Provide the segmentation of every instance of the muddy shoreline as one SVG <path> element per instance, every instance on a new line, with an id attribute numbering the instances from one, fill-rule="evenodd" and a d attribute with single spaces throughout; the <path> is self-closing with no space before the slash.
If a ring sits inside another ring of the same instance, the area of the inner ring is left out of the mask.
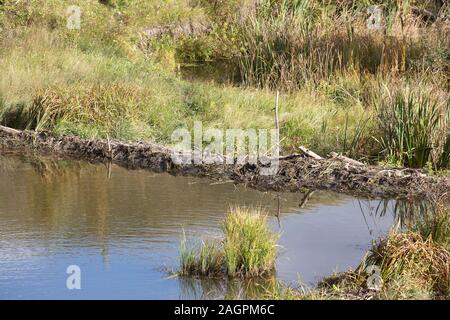
<path id="1" fill-rule="evenodd" d="M 46 155 L 55 155 L 66 158 L 92 162 L 113 163 L 131 169 L 146 169 L 157 172 L 165 172 L 175 175 L 188 175 L 211 178 L 218 180 L 228 180 L 264 191 L 302 191 L 320 189 L 326 189 L 351 195 L 369 198 L 399 198 L 412 200 L 444 197 L 450 190 L 450 180 L 446 178 L 425 175 L 422 170 L 387 168 L 349 163 L 336 158 L 317 160 L 304 155 L 297 155 L 280 158 L 279 167 L 276 175 L 265 176 L 260 174 L 261 166 L 248 164 L 240 165 L 218 165 L 198 164 L 180 165 L 173 162 L 171 149 L 150 142 L 124 143 L 119 141 L 97 140 L 82 139 L 74 136 L 56 136 L 47 132 L 22 131 L 0 126 L 0 150 L 20 150 L 33 151 Z"/>

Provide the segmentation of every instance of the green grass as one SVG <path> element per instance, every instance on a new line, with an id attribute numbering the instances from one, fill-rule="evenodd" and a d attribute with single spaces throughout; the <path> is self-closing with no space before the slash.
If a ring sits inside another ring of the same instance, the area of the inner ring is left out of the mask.
<path id="1" fill-rule="evenodd" d="M 76 48 L 60 47 L 58 34 L 44 29 L 37 29 L 36 33 L 25 33 L 22 38 L 10 44 L 11 49 L 2 56 L 3 75 L 0 81 L 0 90 L 3 100 L 1 123 L 19 128 L 44 129 L 60 134 L 72 134 L 87 138 L 103 138 L 107 136 L 124 140 L 152 139 L 165 144 L 170 144 L 170 134 L 177 128 L 183 126 L 191 128 L 195 120 L 203 121 L 204 126 L 223 128 L 270 128 L 274 127 L 273 112 L 276 94 L 266 89 L 239 88 L 228 86 L 221 87 L 211 84 L 187 82 L 176 77 L 156 64 L 141 57 L 129 58 L 97 52 L 86 53 Z M 347 129 L 349 138 L 365 110 L 359 103 L 341 110 L 323 94 L 315 94 L 305 89 L 292 94 L 282 94 L 280 100 L 280 119 L 284 146 L 288 152 L 301 144 L 309 145 L 321 154 L 341 149 L 344 142 L 346 117 L 350 114 Z M 14 49 L 20 45 L 25 46 L 27 50 Z"/>
<path id="2" fill-rule="evenodd" d="M 223 272 L 223 266 L 224 258 L 220 242 L 213 240 L 206 240 L 201 242 L 199 250 L 194 249 L 195 247 L 187 243 L 185 236 L 182 237 L 180 248 L 180 269 L 178 275 L 183 276 L 199 275 L 206 276 L 220 276 Z"/>
<path id="3" fill-rule="evenodd" d="M 441 141 L 447 141 L 448 130 L 450 123 L 450 101 L 441 103 L 438 100 L 431 97 L 426 92 L 419 95 L 411 92 L 408 87 L 406 92 L 392 93 L 394 95 L 388 105 L 382 103 L 379 107 L 379 124 L 382 129 L 383 135 L 381 142 L 389 158 L 398 163 L 411 167 L 423 167 L 429 162 L 433 163 L 434 167 L 443 166 L 447 165 L 448 159 L 448 146 Z"/>
<path id="4" fill-rule="evenodd" d="M 450 251 L 445 247 L 436 243 L 430 238 L 426 239 L 419 234 L 414 232 L 400 233 L 393 232 L 387 237 L 376 244 L 372 248 L 356 270 L 333 274 L 321 280 L 316 288 L 311 289 L 303 286 L 297 288 L 280 283 L 267 288 L 265 298 L 270 299 L 296 300 L 313 299 L 337 300 L 344 299 L 386 299 L 390 300 L 413 299 L 450 299 L 450 272 L 449 268 L 450 258 Z M 377 291 L 368 289 L 369 274 L 365 270 L 368 265 L 375 265 L 380 268 L 381 276 L 381 288 Z"/>
<path id="5" fill-rule="evenodd" d="M 274 270 L 277 251 L 277 245 L 278 235 L 274 234 L 267 226 L 267 218 L 264 212 L 237 207 L 231 210 L 227 215 L 224 225 L 225 240 L 224 241 L 224 250 L 227 267 L 227 271 L 230 276 L 240 275 L 249 276 L 259 276 L 272 273 Z"/>
<path id="6" fill-rule="evenodd" d="M 224 237 L 223 241 L 213 240 L 202 241 L 200 245 L 196 247 L 188 244 L 184 236 L 182 239 L 180 249 L 180 269 L 178 274 L 182 276 L 217 276 L 240 277 L 259 277 L 273 275 L 275 270 L 275 261 L 277 254 L 277 245 L 278 235 L 272 232 L 267 225 L 267 217 L 265 213 L 259 209 L 250 209 L 237 207 L 231 209 L 227 214 L 223 224 Z"/>
<path id="7" fill-rule="evenodd" d="M 387 161 L 401 165 L 418 166 L 431 162 L 434 168 L 449 168 L 450 136 L 448 122 L 444 122 L 444 104 L 448 102 L 448 34 L 439 33 L 440 28 L 423 26 L 408 13 L 402 30 L 397 18 L 390 22 L 389 31 L 371 33 L 365 29 L 363 12 L 372 1 L 354 1 L 354 6 L 328 5 L 313 1 L 263 1 L 256 12 L 249 1 L 219 1 L 216 6 L 207 1 L 143 1 L 110 0 L 106 6 L 96 1 L 3 1 L 0 7 L 0 123 L 19 128 L 44 129 L 59 134 L 70 134 L 88 138 L 110 137 L 128 141 L 149 139 L 171 145 L 170 136 L 175 129 L 182 127 L 192 128 L 194 121 L 202 121 L 204 127 L 231 128 L 274 128 L 275 89 L 282 89 L 280 100 L 280 125 L 283 153 L 296 152 L 299 145 L 305 145 L 323 156 L 334 150 L 358 159 Z M 243 83 L 221 85 L 212 82 L 184 81 L 177 73 L 177 64 L 222 59 L 238 68 Z M 172 28 L 201 23 L 209 26 L 210 34 L 146 39 L 142 32 L 147 28 L 161 26 Z M 75 4 L 82 8 L 82 30 L 68 30 L 65 26 L 65 8 Z M 420 130 L 419 134 L 409 134 L 413 142 L 392 136 L 385 126 L 400 127 L 403 123 Z M 420 88 L 410 96 L 396 102 L 389 98 L 413 88 Z M 380 123 L 380 117 L 392 113 L 398 116 Z M 385 6 L 386 14 L 399 8 Z M 418 121 L 423 116 L 430 118 L 426 124 Z M 425 134 L 433 131 L 431 139 Z"/>

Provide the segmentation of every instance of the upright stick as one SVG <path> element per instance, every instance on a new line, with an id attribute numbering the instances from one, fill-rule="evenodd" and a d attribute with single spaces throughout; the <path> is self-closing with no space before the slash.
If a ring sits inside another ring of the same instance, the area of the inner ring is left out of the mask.
<path id="1" fill-rule="evenodd" d="M 278 117 L 279 105 L 279 91 L 277 91 L 276 97 L 275 114 L 275 121 L 276 135 L 277 147 L 279 147 L 279 142 L 280 137 L 279 132 L 279 121 Z"/>

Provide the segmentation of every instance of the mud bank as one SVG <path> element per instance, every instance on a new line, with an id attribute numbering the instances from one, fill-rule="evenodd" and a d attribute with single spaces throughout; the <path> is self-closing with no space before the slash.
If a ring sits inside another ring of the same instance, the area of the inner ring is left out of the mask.
<path id="1" fill-rule="evenodd" d="M 133 143 L 124 143 L 117 141 L 95 140 L 89 140 L 71 136 L 56 136 L 50 133 L 44 132 L 22 131 L 0 126 L 0 149 L 16 149 L 33 150 L 43 154 L 50 154 L 68 158 L 86 160 L 92 162 L 111 162 L 132 169 L 147 169 L 158 172 L 167 172 L 174 175 L 191 175 L 241 183 L 260 190 L 287 191 L 300 191 L 314 189 L 327 189 L 353 195 L 374 198 L 393 198 L 420 199 L 441 197 L 450 191 L 450 180 L 445 178 L 424 175 L 423 170 L 409 169 L 383 168 L 372 166 L 350 163 L 338 158 L 333 158 L 317 160 L 305 155 L 294 155 L 280 158 L 277 174 L 267 176 L 260 174 L 262 166 L 249 164 L 239 165 L 214 165 L 200 164 L 178 165 L 173 162 L 171 149 L 155 144 L 147 142 Z"/>

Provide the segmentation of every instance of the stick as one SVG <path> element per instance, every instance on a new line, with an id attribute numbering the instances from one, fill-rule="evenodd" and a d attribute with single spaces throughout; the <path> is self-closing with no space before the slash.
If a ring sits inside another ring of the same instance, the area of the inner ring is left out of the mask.
<path id="1" fill-rule="evenodd" d="M 277 213 L 276 215 L 279 227 L 281 227 L 280 216 L 281 211 L 280 200 L 280 194 L 277 194 Z"/>
<path id="2" fill-rule="evenodd" d="M 108 150 L 109 156 L 112 160 L 113 156 L 113 152 L 111 147 L 110 138 L 109 140 L 109 136 L 107 133 L 107 140 Z"/>
<path id="3" fill-rule="evenodd" d="M 342 155 L 340 155 L 334 152 L 331 152 L 330 154 L 332 157 L 347 163 L 360 166 L 364 166 L 365 164 L 356 160 L 352 159 Z"/>
<path id="4" fill-rule="evenodd" d="M 22 131 L 11 128 L 0 125 L 0 131 L 1 131 L 11 134 L 17 134 L 22 133 L 20 132 Z"/>
<path id="5" fill-rule="evenodd" d="M 316 191 L 314 190 L 309 189 L 302 200 L 299 205 L 300 208 L 304 208 L 306 204 L 314 193 Z"/>
<path id="6" fill-rule="evenodd" d="M 275 115 L 275 127 L 277 130 L 278 132 L 279 128 L 278 112 L 279 104 L 279 92 L 278 90 L 276 94 L 276 98 Z"/>
<path id="7" fill-rule="evenodd" d="M 276 96 L 275 114 L 275 120 L 276 136 L 276 140 L 277 146 L 279 149 L 279 136 L 280 138 L 279 131 L 279 119 L 278 115 L 279 107 L 279 91 L 277 91 Z"/>
<path id="8" fill-rule="evenodd" d="M 304 154 L 317 160 L 322 160 L 323 158 L 312 151 L 303 146 L 300 146 L 299 148 Z"/>
<path id="9" fill-rule="evenodd" d="M 282 160 L 292 159 L 294 158 L 301 157 L 304 155 L 302 154 L 294 153 L 289 155 L 283 156 L 281 156 L 277 159 Z"/>

